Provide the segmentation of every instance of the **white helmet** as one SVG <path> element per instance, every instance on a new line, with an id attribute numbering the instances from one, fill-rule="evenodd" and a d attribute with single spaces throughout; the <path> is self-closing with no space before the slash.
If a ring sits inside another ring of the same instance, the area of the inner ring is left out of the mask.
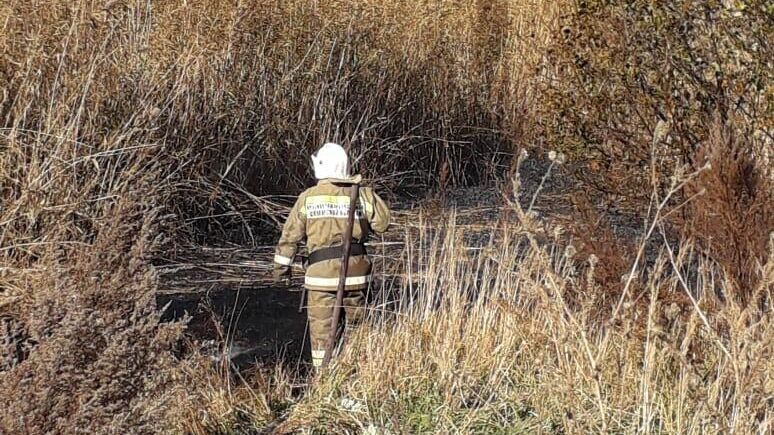
<path id="1" fill-rule="evenodd" d="M 349 178 L 349 161 L 347 153 L 342 146 L 334 143 L 326 143 L 318 150 L 316 154 L 312 155 L 312 160 L 316 179 L 320 180 L 328 178 L 345 179 Z"/>

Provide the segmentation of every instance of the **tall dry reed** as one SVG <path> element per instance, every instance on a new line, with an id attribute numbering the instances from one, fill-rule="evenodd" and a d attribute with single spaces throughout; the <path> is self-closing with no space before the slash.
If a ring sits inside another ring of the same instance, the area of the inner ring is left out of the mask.
<path id="1" fill-rule="evenodd" d="M 107 2 L 51 0 L 31 2 L 13 0 L 0 3 L 0 315 L 3 327 L 2 348 L 3 432 L 66 430 L 159 432 L 173 424 L 165 415 L 175 411 L 171 403 L 192 376 L 173 356 L 180 327 L 160 324 L 152 299 L 158 283 L 151 262 L 193 236 L 218 239 L 230 237 L 253 244 L 277 221 L 276 208 L 264 195 L 294 193 L 309 180 L 308 151 L 329 139 L 346 143 L 355 158 L 355 167 L 369 176 L 380 175 L 379 185 L 413 191 L 427 184 L 450 186 L 488 179 L 507 159 L 511 138 L 519 138 L 530 112 L 529 71 L 538 60 L 555 13 L 553 4 L 526 1 L 424 2 L 187 1 L 182 3 L 121 0 Z"/>

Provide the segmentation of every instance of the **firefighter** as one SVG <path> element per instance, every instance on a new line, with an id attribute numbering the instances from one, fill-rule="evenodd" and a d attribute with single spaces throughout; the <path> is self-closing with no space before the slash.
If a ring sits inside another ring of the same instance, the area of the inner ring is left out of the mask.
<path id="1" fill-rule="evenodd" d="M 303 192 L 298 198 L 283 228 L 274 259 L 274 281 L 279 282 L 288 277 L 298 242 L 305 240 L 309 252 L 304 285 L 308 292 L 307 309 L 311 341 L 313 366 L 319 369 L 324 359 L 330 333 L 341 265 L 343 236 L 347 225 L 350 203 L 350 189 L 353 184 L 360 184 L 362 176 L 349 174 L 349 159 L 345 150 L 338 144 L 326 143 L 311 157 L 317 184 Z M 369 187 L 359 187 L 359 198 L 352 235 L 351 253 L 345 285 L 342 314 L 345 319 L 340 319 L 338 336 L 341 341 L 343 325 L 357 323 L 363 318 L 366 299 L 365 295 L 371 281 L 372 266 L 364 242 L 371 232 L 382 233 L 387 230 L 390 220 L 390 211 L 385 202 Z"/>

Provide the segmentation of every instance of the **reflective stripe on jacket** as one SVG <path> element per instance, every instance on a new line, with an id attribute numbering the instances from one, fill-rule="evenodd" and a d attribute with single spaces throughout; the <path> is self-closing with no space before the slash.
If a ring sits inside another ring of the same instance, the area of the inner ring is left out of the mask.
<path id="1" fill-rule="evenodd" d="M 342 245 L 349 209 L 351 183 L 360 183 L 360 175 L 348 180 L 326 179 L 319 181 L 317 185 L 307 190 L 300 195 L 291 211 L 285 224 L 276 251 L 274 260 L 278 267 L 289 267 L 292 263 L 299 242 L 305 239 L 307 247 L 310 253 L 324 248 Z M 370 187 L 360 187 L 358 204 L 353 232 L 353 239 L 364 241 L 370 232 L 383 233 L 390 224 L 390 211 L 385 202 Z M 339 282 L 339 276 L 341 263 L 341 259 L 329 259 L 309 266 L 306 271 L 305 287 L 310 290 L 336 290 Z M 345 290 L 358 290 L 366 288 L 371 279 L 371 262 L 366 255 L 351 257 L 345 286 Z"/>

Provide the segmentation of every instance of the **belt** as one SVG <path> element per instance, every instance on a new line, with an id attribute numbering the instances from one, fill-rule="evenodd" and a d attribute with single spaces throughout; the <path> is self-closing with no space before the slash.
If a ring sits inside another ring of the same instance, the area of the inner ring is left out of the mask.
<path id="1" fill-rule="evenodd" d="M 343 255 L 343 246 L 336 246 L 319 249 L 309 254 L 307 267 L 319 262 L 334 259 L 341 259 Z M 351 250 L 350 255 L 355 256 L 368 255 L 364 244 L 356 242 L 351 243 Z"/>

